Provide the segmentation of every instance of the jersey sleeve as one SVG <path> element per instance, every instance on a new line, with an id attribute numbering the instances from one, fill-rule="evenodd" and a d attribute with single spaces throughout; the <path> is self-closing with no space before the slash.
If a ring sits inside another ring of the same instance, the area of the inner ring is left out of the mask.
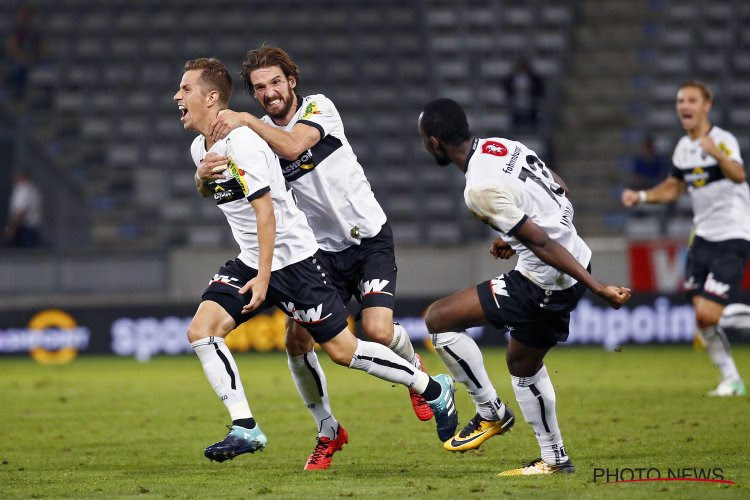
<path id="1" fill-rule="evenodd" d="M 496 186 L 483 186 L 469 189 L 467 193 L 467 199 L 469 207 L 476 217 L 500 232 L 512 235 L 525 221 L 529 217 L 516 205 L 513 194 Z"/>
<path id="2" fill-rule="evenodd" d="M 268 151 L 264 151 L 263 147 L 247 134 L 238 134 L 229 141 L 226 155 L 230 158 L 228 169 L 230 174 L 240 185 L 244 195 L 249 202 L 270 191 L 270 179 Z"/>
<path id="3" fill-rule="evenodd" d="M 200 165 L 201 160 L 200 149 L 204 146 L 200 135 L 192 141 L 190 149 L 191 157 L 197 169 Z"/>
<path id="4" fill-rule="evenodd" d="M 304 105 L 304 110 L 298 122 L 315 128 L 320 132 L 321 139 L 332 133 L 333 130 L 337 127 L 340 120 L 339 114 L 332 102 L 327 98 L 321 95 L 316 95 L 305 99 Z"/>
<path id="5" fill-rule="evenodd" d="M 740 152 L 738 141 L 736 139 L 731 133 L 727 132 L 722 139 L 718 141 L 717 145 L 718 149 L 728 156 L 732 160 L 736 161 L 742 165 L 744 165 Z"/>

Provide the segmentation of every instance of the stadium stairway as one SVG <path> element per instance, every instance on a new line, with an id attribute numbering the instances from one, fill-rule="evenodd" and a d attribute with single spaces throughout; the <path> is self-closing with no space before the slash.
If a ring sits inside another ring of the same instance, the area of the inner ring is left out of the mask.
<path id="1" fill-rule="evenodd" d="M 623 230 L 617 185 L 621 183 L 621 175 L 617 167 L 617 158 L 632 151 L 621 139 L 622 132 L 629 123 L 627 108 L 636 93 L 631 83 L 639 68 L 635 49 L 643 42 L 643 24 L 647 9 L 644 1 L 616 0 L 605 2 L 585 0 L 580 4 L 578 21 L 573 32 L 574 55 L 563 82 L 563 108 L 561 112 L 561 125 L 554 135 L 556 154 L 556 165 L 571 189 L 571 196 L 576 208 L 576 226 L 582 235 L 617 235 Z"/>

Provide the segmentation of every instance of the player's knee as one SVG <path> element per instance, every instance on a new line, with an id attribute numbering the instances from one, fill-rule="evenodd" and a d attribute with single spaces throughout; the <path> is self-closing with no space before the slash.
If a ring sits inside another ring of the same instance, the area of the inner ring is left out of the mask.
<path id="1" fill-rule="evenodd" d="M 719 324 L 720 315 L 713 311 L 706 308 L 699 308 L 695 310 L 696 323 L 699 329 L 703 329 Z"/>
<path id="2" fill-rule="evenodd" d="M 429 334 L 436 334 L 446 331 L 445 326 L 444 314 L 442 312 L 440 307 L 436 302 L 429 306 L 425 319 L 425 321 Z"/>
<path id="3" fill-rule="evenodd" d="M 334 349 L 327 352 L 331 360 L 335 363 L 339 365 L 346 366 L 350 366 L 352 359 L 352 353 L 347 352 L 342 349 Z"/>
<path id="4" fill-rule="evenodd" d="M 518 377 L 530 377 L 537 373 L 543 365 L 543 360 L 539 359 L 535 356 L 531 356 L 523 352 L 509 348 L 506 352 L 506 362 L 510 375 Z"/>
<path id="5" fill-rule="evenodd" d="M 192 343 L 211 335 L 207 332 L 206 329 L 201 327 L 192 321 L 187 330 L 187 336 L 188 342 Z"/>
<path id="6" fill-rule="evenodd" d="M 383 321 L 376 318 L 376 319 L 363 318 L 361 326 L 364 334 L 369 340 L 388 346 L 393 339 L 393 325 L 392 321 Z"/>
<path id="7" fill-rule="evenodd" d="M 287 327 L 287 333 L 285 341 L 285 347 L 288 354 L 294 357 L 303 355 L 311 351 L 314 346 L 314 341 L 308 332 L 295 323 L 290 323 Z"/>

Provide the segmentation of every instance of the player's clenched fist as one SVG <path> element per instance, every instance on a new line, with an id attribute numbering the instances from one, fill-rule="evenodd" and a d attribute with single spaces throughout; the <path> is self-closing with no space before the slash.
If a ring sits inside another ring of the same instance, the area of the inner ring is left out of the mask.
<path id="1" fill-rule="evenodd" d="M 201 180 L 208 181 L 215 180 L 224 177 L 223 171 L 227 169 L 229 158 L 215 153 L 209 152 L 201 162 L 197 170 L 197 175 Z"/>
<path id="2" fill-rule="evenodd" d="M 629 288 L 612 285 L 606 285 L 602 290 L 596 293 L 608 303 L 608 304 L 615 309 L 619 309 L 624 304 L 631 298 L 631 291 Z"/>
<path id="3" fill-rule="evenodd" d="M 629 208 L 634 206 L 640 202 L 639 195 L 637 191 L 630 189 L 624 189 L 622 193 L 621 198 L 622 203 L 625 207 Z"/>
<path id="4" fill-rule="evenodd" d="M 508 259 L 512 257 L 516 252 L 512 249 L 510 245 L 501 238 L 497 237 L 493 242 L 492 247 L 490 253 L 497 259 Z"/>

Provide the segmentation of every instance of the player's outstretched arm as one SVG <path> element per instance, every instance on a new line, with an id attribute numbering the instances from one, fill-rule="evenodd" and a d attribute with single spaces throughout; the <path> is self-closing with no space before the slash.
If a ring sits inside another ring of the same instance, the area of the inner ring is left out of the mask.
<path id="1" fill-rule="evenodd" d="M 234 129 L 241 126 L 247 126 L 267 142 L 274 152 L 282 158 L 291 161 L 296 160 L 302 153 L 316 144 L 321 138 L 320 132 L 314 127 L 299 122 L 293 126 L 291 131 L 285 131 L 271 126 L 249 113 L 243 112 L 237 112 L 226 109 L 221 111 L 213 121 L 210 128 L 210 134 L 213 140 L 222 139 Z"/>
<path id="2" fill-rule="evenodd" d="M 654 204 L 663 203 L 669 203 L 674 201 L 682 195 L 686 187 L 685 182 L 670 175 L 663 181 L 652 188 L 647 190 L 637 191 L 630 189 L 624 189 L 620 199 L 625 207 L 629 208 L 641 203 L 650 203 Z"/>
<path id="3" fill-rule="evenodd" d="M 250 202 L 256 214 L 257 226 L 257 232 L 259 247 L 258 275 L 243 286 L 240 290 L 241 295 L 251 291 L 251 301 L 243 307 L 243 313 L 248 313 L 262 305 L 266 297 L 268 287 L 270 280 L 273 255 L 275 244 L 276 222 L 270 192 L 267 192 Z"/>
<path id="4" fill-rule="evenodd" d="M 530 219 L 526 219 L 520 227 L 515 231 L 515 237 L 528 248 L 544 262 L 583 283 L 591 290 L 608 302 L 611 307 L 617 309 L 630 299 L 631 292 L 628 288 L 611 285 L 604 285 L 600 283 L 560 244 L 549 238 L 548 234 L 538 226 Z"/>

